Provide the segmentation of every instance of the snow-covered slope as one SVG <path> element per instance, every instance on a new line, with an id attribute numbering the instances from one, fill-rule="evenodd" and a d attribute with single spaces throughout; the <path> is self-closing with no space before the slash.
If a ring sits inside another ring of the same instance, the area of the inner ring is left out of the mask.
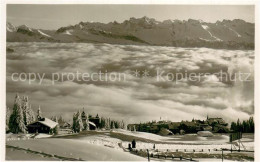
<path id="1" fill-rule="evenodd" d="M 37 31 L 44 36 L 48 37 L 52 37 L 50 36 L 49 35 L 45 33 L 40 30 Z"/>
<path id="2" fill-rule="evenodd" d="M 18 141 L 9 141 L 8 140 L 7 145 L 19 147 L 24 149 L 28 148 L 31 150 L 44 153 L 53 155 L 54 156 L 56 155 L 68 158 L 80 159 L 84 160 L 93 161 L 143 161 L 147 159 L 145 159 L 137 156 L 126 152 L 123 152 L 123 150 L 119 150 L 103 146 L 90 144 L 81 140 L 65 139 L 49 138 L 47 139 L 28 140 Z"/>

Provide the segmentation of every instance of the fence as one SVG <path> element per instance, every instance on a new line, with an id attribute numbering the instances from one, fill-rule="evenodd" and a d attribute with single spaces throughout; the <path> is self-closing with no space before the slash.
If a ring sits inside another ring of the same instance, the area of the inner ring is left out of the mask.
<path id="1" fill-rule="evenodd" d="M 218 152 L 218 158 L 221 158 L 223 162 L 224 158 L 224 152 L 231 152 L 229 153 L 236 152 L 255 152 L 251 150 L 239 150 L 225 149 L 221 148 L 221 149 L 182 149 L 174 149 L 176 150 L 170 149 L 172 150 L 168 149 L 164 150 L 164 151 L 156 149 L 149 149 L 151 150 L 145 149 L 141 149 L 139 150 L 135 149 L 131 150 L 132 153 L 137 154 L 140 152 L 147 152 L 147 157 L 149 162 L 150 160 L 150 158 L 165 159 L 165 160 L 180 161 L 184 160 L 187 161 L 196 161 L 196 160 L 192 158 L 197 158 L 195 157 L 189 156 L 189 153 L 206 153 L 213 152 Z M 182 154 L 183 155 L 175 155 L 172 153 L 170 152 L 188 153 L 187 156 Z"/>

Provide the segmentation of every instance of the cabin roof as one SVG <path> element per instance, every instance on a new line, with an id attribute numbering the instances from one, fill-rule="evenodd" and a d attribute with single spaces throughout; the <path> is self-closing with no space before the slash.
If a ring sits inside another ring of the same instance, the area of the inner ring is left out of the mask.
<path id="1" fill-rule="evenodd" d="M 35 122 L 29 124 L 28 126 L 36 123 L 40 123 L 48 127 L 53 128 L 57 126 L 58 124 L 58 123 L 51 120 L 47 118 L 44 118 L 44 120 L 35 121 Z"/>
<path id="2" fill-rule="evenodd" d="M 95 127 L 96 127 L 96 124 L 90 121 L 89 120 L 89 124 Z"/>

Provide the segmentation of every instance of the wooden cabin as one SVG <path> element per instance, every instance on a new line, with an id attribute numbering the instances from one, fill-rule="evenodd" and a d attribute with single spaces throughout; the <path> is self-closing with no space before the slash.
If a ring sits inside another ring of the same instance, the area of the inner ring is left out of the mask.
<path id="1" fill-rule="evenodd" d="M 58 125 L 58 123 L 51 120 L 47 118 L 42 118 L 39 120 L 34 122 L 27 125 L 28 134 L 29 133 L 41 133 L 52 134 L 54 133 L 54 129 L 56 129 Z"/>

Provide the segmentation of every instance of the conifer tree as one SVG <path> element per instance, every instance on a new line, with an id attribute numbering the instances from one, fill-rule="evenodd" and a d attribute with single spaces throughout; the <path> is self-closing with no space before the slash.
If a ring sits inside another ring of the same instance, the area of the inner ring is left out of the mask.
<path id="1" fill-rule="evenodd" d="M 33 112 L 31 108 L 31 105 L 29 105 L 28 97 L 23 97 L 22 102 L 22 106 L 24 121 L 25 125 L 27 125 L 33 122 L 34 121 L 35 121 L 34 113 Z"/>
<path id="2" fill-rule="evenodd" d="M 105 129 L 109 130 L 110 128 L 110 121 L 111 120 L 107 119 L 105 121 Z"/>
<path id="3" fill-rule="evenodd" d="M 77 133 L 83 130 L 84 127 L 83 124 L 81 117 L 81 114 L 79 110 L 77 113 L 74 113 L 73 118 L 73 123 L 72 128 L 75 133 Z"/>
<path id="4" fill-rule="evenodd" d="M 73 114 L 73 119 L 72 128 L 73 132 L 75 132 L 76 134 L 77 130 L 76 128 L 77 128 L 76 118 L 77 120 L 76 113 Z"/>
<path id="5" fill-rule="evenodd" d="M 13 111 L 10 117 L 9 124 L 9 128 L 12 133 L 16 133 L 16 134 L 21 132 L 22 133 L 26 133 L 26 126 L 24 122 L 23 110 L 22 109 L 21 102 L 20 98 L 18 94 L 17 93 L 15 99 L 14 104 Z"/>
<path id="6" fill-rule="evenodd" d="M 101 130 L 102 128 L 106 128 L 105 127 L 106 123 L 105 125 L 106 121 L 102 116 L 100 119 L 100 126 Z"/>
<path id="7" fill-rule="evenodd" d="M 115 126 L 115 122 L 113 120 L 111 123 L 111 129 L 115 129 L 116 127 Z"/>
<path id="8" fill-rule="evenodd" d="M 41 120 L 42 118 L 42 114 L 41 109 L 39 104 L 39 107 L 37 111 L 37 120 Z"/>
<path id="9" fill-rule="evenodd" d="M 90 115 L 86 114 L 86 123 L 85 121 L 84 126 L 85 130 L 90 130 L 89 121 L 89 116 Z"/>
<path id="10" fill-rule="evenodd" d="M 60 124 L 65 122 L 64 121 L 62 117 L 63 116 L 60 116 L 57 122 Z"/>
<path id="11" fill-rule="evenodd" d="M 8 106 L 6 109 L 6 132 L 10 131 L 9 130 L 9 122 L 11 114 L 10 108 Z"/>

